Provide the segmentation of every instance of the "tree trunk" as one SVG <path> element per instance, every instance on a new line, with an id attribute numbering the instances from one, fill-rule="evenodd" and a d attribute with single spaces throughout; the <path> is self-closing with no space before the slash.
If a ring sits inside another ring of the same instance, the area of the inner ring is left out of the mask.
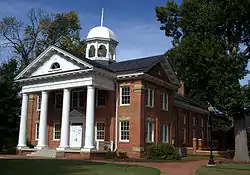
<path id="1" fill-rule="evenodd" d="M 247 134 L 246 129 L 245 118 L 242 118 L 235 120 L 235 127 L 234 125 L 235 131 L 235 150 L 234 161 L 250 162 L 249 161 L 248 149 L 247 138 Z"/>

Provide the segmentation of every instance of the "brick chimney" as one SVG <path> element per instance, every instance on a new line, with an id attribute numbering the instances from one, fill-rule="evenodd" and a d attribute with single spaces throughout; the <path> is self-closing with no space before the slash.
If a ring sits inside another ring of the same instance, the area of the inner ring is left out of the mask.
<path id="1" fill-rule="evenodd" d="M 178 93 L 184 96 L 185 91 L 184 87 L 184 83 L 181 79 L 180 82 L 181 85 L 179 89 L 178 88 Z"/>

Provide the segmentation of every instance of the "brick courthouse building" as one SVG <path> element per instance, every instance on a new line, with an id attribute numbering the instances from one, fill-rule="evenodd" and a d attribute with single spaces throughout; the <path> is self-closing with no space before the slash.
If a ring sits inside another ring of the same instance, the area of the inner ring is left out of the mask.
<path id="1" fill-rule="evenodd" d="M 75 154 L 94 153 L 100 152 L 102 143 L 109 145 L 108 149 L 128 152 L 129 156 L 140 156 L 146 144 L 164 142 L 175 144 L 178 147 L 191 147 L 193 138 L 203 139 L 205 144 L 207 139 L 207 110 L 183 96 L 184 88 L 177 78 L 166 57 L 162 55 L 130 60 L 116 63 L 116 48 L 118 44 L 115 34 L 109 29 L 101 25 L 92 29 L 88 34 L 87 41 L 86 58 L 80 57 L 54 46 L 48 48 L 32 62 L 16 77 L 16 81 L 22 86 L 22 106 L 19 137 L 18 150 L 23 151 L 27 150 L 27 140 L 36 147 L 32 151 L 47 148 L 53 148 L 59 152 L 67 153 L 73 150 Z"/>

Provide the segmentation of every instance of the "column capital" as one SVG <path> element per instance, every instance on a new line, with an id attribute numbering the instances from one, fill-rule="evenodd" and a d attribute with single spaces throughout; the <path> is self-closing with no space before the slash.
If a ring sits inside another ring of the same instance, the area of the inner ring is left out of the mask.
<path id="1" fill-rule="evenodd" d="M 63 92 L 69 92 L 73 89 L 71 88 L 67 88 L 63 89 Z"/>
<path id="2" fill-rule="evenodd" d="M 88 84 L 87 89 L 95 89 L 95 86 L 91 85 L 89 85 Z"/>

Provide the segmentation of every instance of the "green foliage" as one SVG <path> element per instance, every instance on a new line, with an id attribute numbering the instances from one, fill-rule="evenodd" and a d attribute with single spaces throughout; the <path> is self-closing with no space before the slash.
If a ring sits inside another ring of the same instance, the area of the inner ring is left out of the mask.
<path id="1" fill-rule="evenodd" d="M 163 160 L 181 160 L 181 157 L 176 150 L 173 145 L 166 143 L 160 143 L 156 145 L 154 144 L 149 146 L 146 150 L 146 157 L 149 158 L 155 159 L 156 158 Z"/>

